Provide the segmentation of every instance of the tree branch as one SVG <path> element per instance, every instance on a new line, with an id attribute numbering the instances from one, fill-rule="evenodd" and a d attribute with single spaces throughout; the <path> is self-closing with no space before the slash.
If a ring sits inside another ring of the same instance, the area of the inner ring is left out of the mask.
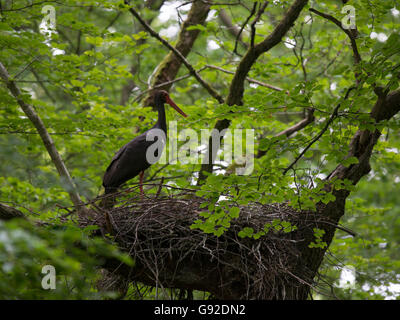
<path id="1" fill-rule="evenodd" d="M 348 157 L 357 157 L 358 163 L 346 167 L 340 164 L 331 172 L 326 179 L 327 183 L 325 186 L 326 192 L 331 192 L 336 199 L 326 204 L 321 202 L 317 204 L 317 209 L 318 215 L 329 219 L 331 224 L 324 227 L 325 234 L 322 239 L 327 244 L 325 248 L 317 250 L 308 248 L 306 244 L 312 241 L 312 237 L 306 240 L 300 249 L 302 252 L 302 258 L 299 267 L 306 267 L 316 273 L 323 259 L 324 255 L 334 236 L 338 222 L 345 212 L 345 204 L 350 191 L 344 188 L 338 189 L 334 188 L 330 182 L 336 179 L 349 179 L 355 185 L 364 175 L 368 174 L 371 168 L 369 162 L 373 149 L 381 134 L 377 128 L 375 131 L 363 130 L 358 130 L 351 140 Z M 393 92 L 379 96 L 370 114 L 373 121 L 378 122 L 384 120 L 388 120 L 400 111 L 400 89 Z"/>
<path id="2" fill-rule="evenodd" d="M 129 100 L 130 95 L 132 90 L 137 86 L 133 79 L 129 79 L 127 84 L 123 86 L 121 93 L 120 104 L 125 106 Z M 143 5 L 147 8 L 154 11 L 158 11 L 164 3 L 164 0 L 152 0 L 147 2 Z M 138 72 L 139 66 L 139 61 L 135 61 L 130 69 L 130 74 L 134 75 Z M 141 38 L 137 41 L 137 45 L 139 46 L 145 43 L 146 39 Z M 137 28 L 136 32 L 143 31 L 145 30 L 140 23 Z M 152 21 L 155 16 L 153 16 L 145 21 L 150 25 Z M 121 13 L 120 11 L 117 16 L 118 17 Z"/>
<path id="3" fill-rule="evenodd" d="M 315 109 L 311 108 L 307 111 L 306 117 L 294 125 L 282 131 L 275 135 L 277 137 L 284 135 L 286 135 L 288 137 L 297 132 L 301 130 L 311 123 L 315 120 L 314 114 L 314 110 Z"/>
<path id="4" fill-rule="evenodd" d="M 250 13 L 250 14 L 242 25 L 238 32 L 236 37 L 234 49 L 233 51 L 234 53 L 239 55 L 237 51 L 237 49 L 239 38 L 241 38 L 242 33 L 245 27 L 251 18 L 255 13 L 256 12 L 257 2 L 254 2 L 252 9 Z"/>
<path id="5" fill-rule="evenodd" d="M 0 61 L 0 76 L 15 99 L 34 126 L 38 132 L 51 158 L 59 173 L 73 203 L 79 212 L 83 213 L 84 205 L 80 198 L 79 194 L 69 173 L 62 159 L 55 146 L 53 141 L 42 120 L 36 112 L 33 107 L 24 101 L 21 91 L 10 77 L 6 69 Z"/>
<path id="6" fill-rule="evenodd" d="M 315 9 L 311 8 L 308 10 L 332 22 L 340 28 L 349 38 L 351 43 L 351 48 L 352 46 L 354 60 L 356 64 L 359 64 L 362 60 L 357 46 L 356 39 L 357 31 L 354 32 L 350 30 L 352 29 L 347 29 L 343 28 L 341 22 L 334 17 L 328 14 L 323 13 Z"/>
<path id="7" fill-rule="evenodd" d="M 340 179 L 350 179 L 355 185 L 365 175 L 371 170 L 369 161 L 374 147 L 378 140 L 381 134 L 381 133 L 377 128 L 375 131 L 363 130 L 359 129 L 353 137 L 350 143 L 350 149 L 346 158 L 355 157 L 358 159 L 358 163 L 346 167 L 340 164 L 328 175 L 327 179 L 331 180 L 335 178 Z M 400 89 L 389 93 L 384 93 L 380 95 L 370 113 L 371 120 L 376 124 L 382 121 L 390 119 L 400 111 Z"/>
<path id="8" fill-rule="evenodd" d="M 0 203 L 0 220 L 9 220 L 15 218 L 25 218 L 25 215 L 20 211 L 12 207 L 2 203 Z"/>
<path id="9" fill-rule="evenodd" d="M 242 35 L 242 31 L 238 27 L 233 24 L 228 14 L 224 9 L 220 9 L 219 13 L 219 17 L 221 21 L 225 26 L 229 32 L 236 40 L 236 42 L 238 42 L 246 49 L 248 49 L 248 45 L 244 42 L 243 43 Z"/>
<path id="10" fill-rule="evenodd" d="M 259 43 L 254 45 L 254 47 L 250 47 L 239 63 L 229 89 L 229 93 L 226 102 L 229 106 L 238 105 L 243 105 L 244 83 L 250 70 L 260 55 L 268 51 L 280 43 L 283 37 L 293 25 L 308 2 L 308 0 L 295 0 L 282 19 L 269 36 Z M 203 162 L 199 175 L 198 184 L 201 184 L 206 178 L 205 172 L 211 173 L 216 154 L 212 152 L 208 152 L 208 160 Z M 214 128 L 220 132 L 221 131 L 228 128 L 230 124 L 230 120 L 226 119 L 218 120 Z M 209 137 L 208 150 L 213 150 L 212 145 L 212 137 Z"/>
<path id="11" fill-rule="evenodd" d="M 140 93 L 134 100 L 135 101 L 139 101 L 143 95 L 144 95 L 150 92 L 155 89 L 158 89 L 165 88 L 165 86 L 168 86 L 188 78 L 193 75 L 190 73 L 188 73 L 180 77 L 176 78 L 172 80 L 157 84 L 146 90 Z M 199 72 L 200 72 L 207 68 L 206 67 L 206 66 L 196 71 Z"/>
<path id="12" fill-rule="evenodd" d="M 220 103 L 225 102 L 221 95 L 219 95 L 215 89 L 203 79 L 188 61 L 185 57 L 185 55 L 181 53 L 178 49 L 169 44 L 169 42 L 164 39 L 155 31 L 151 27 L 139 14 L 133 7 L 130 7 L 129 10 L 132 15 L 142 24 L 144 28 L 151 36 L 155 38 L 159 41 L 169 50 L 173 52 L 176 57 L 180 60 L 180 62 L 184 64 L 189 71 L 206 90 L 213 97 Z M 197 13 L 195 11 L 193 7 L 198 5 L 202 2 L 200 1 L 193 2 L 192 9 L 191 8 L 192 14 L 188 16 L 188 21 L 190 16 L 194 17 Z M 129 1 L 125 1 L 126 4 L 129 5 Z M 208 8 L 209 10 L 209 4 L 207 4 Z M 170 78 L 166 80 L 171 80 Z M 194 30 L 198 32 L 198 30 Z M 189 52 L 191 48 L 190 46 Z"/>
<path id="13" fill-rule="evenodd" d="M 256 24 L 260 19 L 265 10 L 269 3 L 269 1 L 266 1 L 262 4 L 260 3 L 259 9 L 255 18 L 251 24 L 251 47 L 254 47 L 254 42 L 256 31 Z"/>
<path id="14" fill-rule="evenodd" d="M 294 165 L 298 162 L 314 143 L 318 141 L 327 130 L 332 122 L 334 121 L 338 114 L 338 111 L 341 106 L 340 102 L 334 109 L 329 118 L 326 122 L 325 125 L 318 135 L 314 137 L 311 141 L 295 159 L 283 172 L 284 176 L 289 170 L 293 168 Z M 343 100 L 347 100 L 348 97 L 350 93 L 356 87 L 350 87 L 347 91 Z"/>
<path id="15" fill-rule="evenodd" d="M 289 137 L 296 132 L 297 132 L 301 130 L 310 124 L 314 122 L 315 118 L 314 114 L 314 110 L 315 109 L 311 108 L 307 111 L 306 117 L 304 118 L 294 125 L 276 134 L 275 137 L 279 137 L 285 135 Z M 260 148 L 257 154 L 257 158 L 260 158 L 266 154 L 268 152 L 265 150 L 260 150 Z"/>
<path id="16" fill-rule="evenodd" d="M 246 79 L 248 82 L 256 84 L 279 92 L 283 91 L 285 90 L 279 87 L 275 86 L 274 86 L 264 82 L 248 77 L 246 77 Z M 212 69 L 218 70 L 225 73 L 234 75 L 235 73 L 231 71 L 227 70 L 217 66 L 211 65 L 206 65 L 205 67 Z"/>

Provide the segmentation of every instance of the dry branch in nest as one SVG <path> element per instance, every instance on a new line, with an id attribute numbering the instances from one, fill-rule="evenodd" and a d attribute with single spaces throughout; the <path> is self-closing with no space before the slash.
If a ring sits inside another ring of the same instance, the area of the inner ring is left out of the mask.
<path id="1" fill-rule="evenodd" d="M 86 224 L 97 224 L 103 234 L 110 233 L 120 248 L 130 254 L 135 261 L 135 266 L 130 268 L 117 263 L 108 262 L 105 267 L 114 274 L 123 275 L 127 281 L 144 284 L 163 290 L 167 288 L 176 288 L 188 290 L 200 290 L 210 292 L 213 297 L 220 299 L 295 299 L 304 294 L 304 287 L 311 284 L 314 274 L 301 264 L 301 248 L 312 233 L 312 229 L 320 223 L 317 214 L 297 211 L 284 204 L 275 204 L 265 205 L 258 203 L 240 207 L 239 218 L 233 219 L 230 228 L 219 237 L 190 227 L 200 218 L 199 214 L 208 210 L 200 207 L 205 200 L 196 196 L 192 191 L 186 189 L 178 193 L 163 195 L 147 193 L 145 199 L 139 199 L 137 192 L 130 190 L 122 192 L 118 196 L 125 195 L 113 208 L 105 210 L 97 207 L 95 221 L 86 221 Z M 246 227 L 253 228 L 255 232 L 262 230 L 267 223 L 271 223 L 277 219 L 289 222 L 296 227 L 296 231 L 271 230 L 257 240 L 251 237 L 240 238 L 237 233 Z"/>

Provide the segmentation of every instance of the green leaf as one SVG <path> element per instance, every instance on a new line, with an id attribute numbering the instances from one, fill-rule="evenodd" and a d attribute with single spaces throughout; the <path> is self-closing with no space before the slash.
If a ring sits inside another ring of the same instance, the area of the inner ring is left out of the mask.
<path id="1" fill-rule="evenodd" d="M 82 87 L 86 84 L 84 82 L 79 80 L 73 79 L 70 81 L 73 86 L 76 87 Z"/>
<path id="2" fill-rule="evenodd" d="M 239 207 L 233 207 L 231 208 L 230 209 L 229 214 L 231 217 L 232 218 L 237 218 L 239 217 L 240 209 Z"/>
<path id="3" fill-rule="evenodd" d="M 350 157 L 343 160 L 342 163 L 343 166 L 348 167 L 353 164 L 358 164 L 359 162 L 358 158 L 353 156 L 354 157 Z"/>

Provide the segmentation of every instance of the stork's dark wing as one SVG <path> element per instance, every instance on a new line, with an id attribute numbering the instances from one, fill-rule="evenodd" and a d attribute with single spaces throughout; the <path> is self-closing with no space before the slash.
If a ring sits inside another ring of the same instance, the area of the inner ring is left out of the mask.
<path id="1" fill-rule="evenodd" d="M 150 165 L 146 159 L 146 154 L 147 148 L 154 142 L 150 141 L 146 141 L 146 135 L 142 134 L 131 141 L 120 149 L 114 156 L 110 164 L 107 168 L 103 178 L 103 186 L 107 189 L 116 189 L 122 184 L 138 175 L 142 171 L 147 169 Z"/>
<path id="2" fill-rule="evenodd" d="M 127 147 L 127 144 L 120 148 L 120 149 L 113 157 L 110 164 L 109 165 L 106 170 L 106 172 L 109 171 L 115 161 L 117 161 L 122 155 L 125 151 Z"/>

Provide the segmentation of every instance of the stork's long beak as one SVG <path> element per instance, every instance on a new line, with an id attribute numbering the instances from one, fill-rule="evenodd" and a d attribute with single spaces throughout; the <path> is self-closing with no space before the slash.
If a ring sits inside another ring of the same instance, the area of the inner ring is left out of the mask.
<path id="1" fill-rule="evenodd" d="M 174 108 L 177 112 L 181 114 L 182 116 L 187 117 L 187 115 L 175 104 L 169 96 L 167 96 L 166 99 L 166 103 L 167 103 Z"/>

